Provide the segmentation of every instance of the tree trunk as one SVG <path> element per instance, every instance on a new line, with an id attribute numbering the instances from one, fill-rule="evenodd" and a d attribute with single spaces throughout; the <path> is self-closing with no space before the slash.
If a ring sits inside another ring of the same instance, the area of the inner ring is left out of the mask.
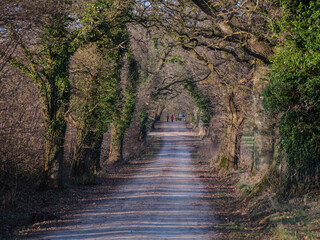
<path id="1" fill-rule="evenodd" d="M 81 176 L 85 175 L 89 176 L 96 171 L 95 170 L 100 168 L 100 161 L 101 147 L 103 139 L 103 134 L 97 134 L 84 130 L 78 130 L 77 141 L 75 148 L 73 160 L 72 165 L 72 172 L 74 176 Z"/>
<path id="2" fill-rule="evenodd" d="M 241 141 L 242 131 L 241 127 L 244 119 L 240 117 L 234 101 L 234 94 L 235 93 L 231 92 L 226 99 L 226 103 L 228 114 L 227 126 L 225 131 L 224 140 L 221 144 L 222 144 L 219 151 L 220 161 L 220 166 L 227 169 L 234 168 L 236 169 L 238 167 L 240 154 L 240 145 Z"/>
<path id="3" fill-rule="evenodd" d="M 86 176 L 90 176 L 91 174 L 90 168 L 91 164 L 90 165 L 91 160 L 90 162 L 91 156 L 91 152 L 92 152 L 90 147 L 86 147 L 88 148 L 85 148 L 84 166 L 84 173 Z"/>
<path id="4" fill-rule="evenodd" d="M 103 133 L 99 133 L 93 137 L 92 148 L 92 160 L 94 171 L 98 169 L 101 169 L 100 162 L 101 152 L 101 148 L 103 140 Z"/>
<path id="5" fill-rule="evenodd" d="M 200 138 L 203 139 L 209 135 L 209 128 L 208 124 L 207 124 L 203 122 L 200 115 L 199 116 L 198 122 L 199 134 Z"/>
<path id="6" fill-rule="evenodd" d="M 148 110 L 146 106 L 138 113 L 139 121 L 140 130 L 139 133 L 139 141 L 143 143 L 144 145 L 146 142 L 146 140 L 148 128 Z"/>
<path id="7" fill-rule="evenodd" d="M 81 176 L 85 174 L 91 175 L 90 174 L 90 159 L 91 151 L 92 137 L 92 133 L 90 132 L 86 129 L 79 129 L 77 135 L 77 142 L 75 148 L 73 160 L 72 165 L 72 172 L 74 176 Z"/>
<path id="8" fill-rule="evenodd" d="M 242 134 L 242 130 L 240 133 L 239 131 L 236 137 L 235 148 L 234 168 L 237 169 L 238 169 L 239 165 L 239 163 L 241 152 L 241 144 Z"/>
<path id="9" fill-rule="evenodd" d="M 113 122 L 111 128 L 111 134 L 110 149 L 108 161 L 109 164 L 117 163 L 123 161 L 123 155 L 122 157 L 123 150 L 123 146 L 124 136 L 126 131 L 129 127 L 131 123 L 135 109 L 136 103 L 136 92 L 138 87 L 139 79 L 139 75 L 137 63 L 130 48 L 127 53 L 128 69 L 128 83 L 125 90 L 125 94 L 126 98 L 125 101 L 115 114 Z"/>
<path id="10" fill-rule="evenodd" d="M 123 143 L 125 131 L 124 133 L 119 126 L 119 124 L 112 124 L 111 131 L 110 149 L 109 153 L 109 157 L 107 162 L 110 164 L 118 163 L 122 162 L 123 158 L 122 153 L 123 155 Z"/>
<path id="11" fill-rule="evenodd" d="M 62 172 L 64 152 L 64 140 L 66 129 L 66 122 L 61 122 L 53 126 L 49 126 L 48 123 L 45 127 L 46 136 L 45 141 L 45 166 L 44 171 L 41 182 L 40 189 L 55 188 L 63 188 L 63 176 Z"/>
<path id="12" fill-rule="evenodd" d="M 151 128 L 154 129 L 155 127 L 156 122 L 160 121 L 162 113 L 165 107 L 165 106 L 161 104 L 162 105 L 158 105 L 157 108 L 152 124 Z"/>
<path id="13" fill-rule="evenodd" d="M 265 172 L 269 167 L 272 163 L 274 151 L 274 131 L 273 122 L 271 118 L 266 111 L 263 106 L 263 98 L 261 95 L 264 89 L 268 82 L 260 79 L 266 77 L 268 72 L 268 67 L 261 63 L 257 63 L 255 72 L 253 78 L 253 88 L 254 110 L 254 120 L 255 124 L 254 129 L 254 155 L 252 172 L 254 173 L 257 171 L 261 172 Z"/>
<path id="14" fill-rule="evenodd" d="M 219 156 L 220 166 L 227 169 L 234 168 L 234 169 L 238 168 L 240 153 L 241 131 L 240 131 L 232 124 L 228 124 L 224 137 L 224 141 L 221 144 L 221 146 L 219 150 Z"/>
<path id="15" fill-rule="evenodd" d="M 229 139 L 227 139 L 228 143 L 227 154 L 228 164 L 228 168 L 235 168 L 236 150 L 236 146 L 237 132 L 238 132 L 234 124 L 231 124 L 230 131 Z"/>

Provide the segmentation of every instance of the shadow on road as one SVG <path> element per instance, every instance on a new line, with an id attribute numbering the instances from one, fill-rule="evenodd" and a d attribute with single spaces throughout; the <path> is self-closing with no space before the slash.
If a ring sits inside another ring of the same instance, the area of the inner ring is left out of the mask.
<path id="1" fill-rule="evenodd" d="M 211 239 L 215 239 L 213 211 L 210 204 L 213 189 L 206 189 L 200 178 L 202 172 L 196 169 L 192 164 L 191 153 L 198 140 L 196 134 L 187 129 L 183 122 L 159 123 L 156 130 L 149 135 L 158 138 L 161 142 L 159 151 L 154 156 L 143 163 L 135 162 L 131 163 L 125 173 L 121 173 L 108 181 L 117 183 L 112 192 L 106 192 L 102 186 L 95 194 L 96 198 L 82 201 L 82 205 L 86 206 L 84 209 L 67 213 L 59 224 L 53 227 L 51 223 L 45 223 L 39 224 L 39 229 L 27 239 Z"/>

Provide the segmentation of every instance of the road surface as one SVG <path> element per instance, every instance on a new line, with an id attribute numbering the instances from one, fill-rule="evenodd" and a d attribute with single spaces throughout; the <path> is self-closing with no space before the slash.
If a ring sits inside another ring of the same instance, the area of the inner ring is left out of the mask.
<path id="1" fill-rule="evenodd" d="M 127 181 L 116 188 L 113 193 L 106 194 L 105 198 L 72 215 L 63 225 L 51 232 L 45 233 L 39 239 L 78 239 L 185 239 L 216 239 L 212 226 L 215 222 L 212 215 L 213 211 L 210 206 L 210 199 L 202 182 L 192 162 L 191 155 L 196 139 L 195 134 L 186 128 L 184 122 L 161 122 L 157 131 L 150 133 L 151 136 L 162 138 L 162 144 L 159 152 L 154 155 L 148 164 L 144 165 L 139 171 L 131 176 Z"/>

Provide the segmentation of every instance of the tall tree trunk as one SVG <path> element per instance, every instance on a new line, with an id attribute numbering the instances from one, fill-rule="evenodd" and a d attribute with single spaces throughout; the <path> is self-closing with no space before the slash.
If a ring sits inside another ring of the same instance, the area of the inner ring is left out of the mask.
<path id="1" fill-rule="evenodd" d="M 235 168 L 236 150 L 236 141 L 238 132 L 234 124 L 230 124 L 229 126 L 230 128 L 229 137 L 227 140 L 227 154 L 228 164 L 228 168 Z"/>
<path id="2" fill-rule="evenodd" d="M 199 131 L 199 135 L 201 139 L 202 139 L 208 136 L 209 134 L 209 128 L 208 124 L 203 122 L 201 118 L 201 116 L 199 116 L 198 125 Z"/>
<path id="3" fill-rule="evenodd" d="M 46 136 L 45 141 L 45 165 L 40 187 L 41 189 L 52 188 L 63 188 L 63 172 L 62 172 L 64 153 L 64 139 L 66 131 L 66 122 L 61 122 L 53 126 L 49 126 L 49 124 L 46 124 L 45 129 Z"/>
<path id="4" fill-rule="evenodd" d="M 236 137 L 235 148 L 234 168 L 237 169 L 238 169 L 239 165 L 240 158 L 241 152 L 241 144 L 242 134 L 242 130 L 240 133 L 239 131 Z"/>
<path id="5" fill-rule="evenodd" d="M 86 129 L 79 129 L 77 135 L 77 142 L 75 148 L 72 165 L 72 172 L 74 176 L 81 176 L 85 174 L 90 174 L 90 159 L 91 151 L 92 137 L 92 133 Z"/>
<path id="6" fill-rule="evenodd" d="M 262 63 L 258 62 L 256 65 L 256 69 L 253 78 L 253 83 L 254 115 L 254 120 L 255 124 L 254 129 L 254 155 L 252 171 L 254 173 L 257 171 L 261 172 L 265 172 L 272 163 L 274 151 L 274 131 L 273 122 L 271 118 L 266 111 L 263 106 L 263 99 L 261 95 L 264 89 L 268 82 L 260 79 L 266 77 L 268 73 L 268 67 Z"/>
<path id="7" fill-rule="evenodd" d="M 226 98 L 225 102 L 228 114 L 227 115 L 227 125 L 224 137 L 224 141 L 221 144 L 219 151 L 220 162 L 220 166 L 227 169 L 233 168 L 237 168 L 239 163 L 240 151 L 240 145 L 242 133 L 242 128 L 241 128 L 244 118 L 238 115 L 240 114 L 236 107 L 234 99 L 234 94 L 232 91 Z"/>
<path id="8" fill-rule="evenodd" d="M 160 121 L 162 113 L 165 107 L 165 105 L 163 104 L 159 104 L 157 107 L 154 118 L 152 124 L 151 128 L 154 129 L 155 127 L 156 122 Z"/>
<path id="9" fill-rule="evenodd" d="M 126 130 L 125 128 L 123 132 L 123 128 L 121 128 L 120 124 L 114 123 L 113 122 L 111 129 L 111 134 L 110 149 L 109 154 L 108 163 L 111 164 L 122 162 L 123 158 L 122 154 L 123 152 L 123 143 L 125 131 Z"/>
<path id="10" fill-rule="evenodd" d="M 129 48 L 127 53 L 128 71 L 128 84 L 125 89 L 124 94 L 126 98 L 123 104 L 121 105 L 116 113 L 112 124 L 111 133 L 110 149 L 108 163 L 112 164 L 118 162 L 123 162 L 123 157 L 122 155 L 123 151 L 123 143 L 126 130 L 128 129 L 131 123 L 133 116 L 135 110 L 137 97 L 136 94 L 138 86 L 139 81 L 139 77 L 138 66 L 133 54 L 131 48 Z"/>
<path id="11" fill-rule="evenodd" d="M 92 162 L 94 170 L 94 171 L 101 168 L 100 163 L 101 152 L 101 148 L 103 140 L 103 133 L 98 133 L 93 137 L 92 146 Z"/>
<path id="12" fill-rule="evenodd" d="M 85 148 L 84 166 L 84 172 L 86 176 L 90 176 L 91 174 L 90 168 L 91 164 L 90 165 L 91 155 L 92 149 L 90 147 L 86 147 L 88 148 Z"/>
<path id="13" fill-rule="evenodd" d="M 84 175 L 89 176 L 93 174 L 96 170 L 100 168 L 100 163 L 101 147 L 103 139 L 103 133 L 94 133 L 90 131 L 84 130 L 86 129 L 82 129 L 78 131 L 77 138 L 77 142 L 75 148 L 72 165 L 72 172 L 74 176 L 82 176 Z"/>
<path id="14" fill-rule="evenodd" d="M 242 132 L 236 127 L 232 124 L 228 124 L 225 132 L 224 139 L 219 149 L 219 156 L 220 166 L 227 169 L 234 168 L 234 169 L 238 168 L 239 163 L 240 151 L 240 147 Z"/>
<path id="15" fill-rule="evenodd" d="M 148 109 L 145 105 L 144 108 L 138 113 L 140 129 L 139 136 L 139 141 L 141 141 L 144 145 L 146 142 L 146 140 L 148 128 Z"/>

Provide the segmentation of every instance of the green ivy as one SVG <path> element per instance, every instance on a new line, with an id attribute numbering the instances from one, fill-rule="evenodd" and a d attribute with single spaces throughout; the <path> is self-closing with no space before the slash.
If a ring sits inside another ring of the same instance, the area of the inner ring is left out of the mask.
<path id="1" fill-rule="evenodd" d="M 278 24 L 281 28 L 280 34 L 286 37 L 284 41 L 279 45 L 273 59 L 272 71 L 270 75 L 271 80 L 264 93 L 265 99 L 265 106 L 272 114 L 280 119 L 279 125 L 281 145 L 281 149 L 286 153 L 287 169 L 287 185 L 294 192 L 299 192 L 319 185 L 320 159 L 320 59 L 320 1 L 314 1 L 278 0 L 278 3 L 284 11 L 282 20 Z"/>
<path id="2" fill-rule="evenodd" d="M 103 137 L 103 133 L 107 131 L 111 122 L 114 122 L 118 111 L 118 106 L 121 105 L 121 95 L 118 90 L 118 86 L 121 81 L 121 74 L 123 67 L 123 59 L 129 48 L 129 33 L 126 26 L 128 6 L 119 7 L 117 1 L 111 0 L 100 0 L 87 3 L 87 11 L 81 17 L 81 21 L 83 25 L 82 31 L 80 39 L 84 48 L 93 45 L 96 50 L 92 53 L 102 59 L 101 66 L 97 66 L 97 71 L 90 83 L 85 80 L 80 87 L 81 94 L 76 100 L 76 106 L 74 113 L 77 117 L 80 129 L 78 135 L 80 136 L 84 135 L 80 140 L 78 148 L 83 148 L 85 146 L 89 146 L 91 150 L 91 172 L 98 163 L 100 158 L 100 149 Z M 84 163 L 84 159 L 78 159 L 77 153 L 74 158 L 75 166 L 77 166 L 77 162 Z M 73 169 L 75 171 L 82 171 L 83 167 Z M 126 97 L 130 100 L 129 94 L 126 92 Z M 79 157 L 84 158 L 83 154 Z M 81 152 L 81 149 L 75 152 Z M 88 142 L 80 142 L 82 141 L 90 141 Z"/>
<path id="3" fill-rule="evenodd" d="M 144 107 L 138 114 L 140 126 L 140 137 L 139 135 L 140 140 L 145 140 L 146 136 L 147 136 L 148 124 L 148 120 L 149 120 L 148 116 L 148 112 L 146 107 Z"/>
<path id="4" fill-rule="evenodd" d="M 189 94 L 194 101 L 199 110 L 200 110 L 201 116 L 200 116 L 204 126 L 208 126 L 210 122 L 211 118 L 212 109 L 210 100 L 197 86 L 193 79 L 187 79 L 183 84 L 185 89 L 186 89 Z"/>

